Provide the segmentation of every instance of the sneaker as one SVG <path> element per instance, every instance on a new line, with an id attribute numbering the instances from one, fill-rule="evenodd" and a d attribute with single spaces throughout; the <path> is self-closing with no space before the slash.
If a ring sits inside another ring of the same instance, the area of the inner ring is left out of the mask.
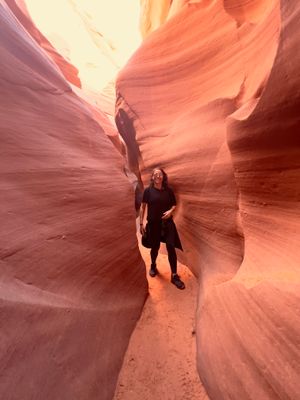
<path id="1" fill-rule="evenodd" d="M 185 285 L 183 281 L 181 281 L 180 277 L 177 275 L 179 274 L 175 274 L 171 276 L 171 283 L 173 283 L 177 288 L 182 290 L 185 289 Z"/>
<path id="2" fill-rule="evenodd" d="M 151 264 L 150 271 L 149 269 L 149 274 L 151 277 L 155 277 L 158 273 L 158 271 L 156 265 Z"/>

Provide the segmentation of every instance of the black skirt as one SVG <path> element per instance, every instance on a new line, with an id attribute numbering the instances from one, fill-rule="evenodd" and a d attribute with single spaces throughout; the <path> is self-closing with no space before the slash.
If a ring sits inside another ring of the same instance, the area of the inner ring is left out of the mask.
<path id="1" fill-rule="evenodd" d="M 159 247 L 160 242 L 165 242 L 163 243 L 169 244 L 183 251 L 179 235 L 177 231 L 176 226 L 172 218 L 168 218 L 170 219 L 155 221 L 148 221 L 145 230 L 145 234 L 142 238 L 142 243 L 144 247 L 151 248 L 155 248 Z"/>

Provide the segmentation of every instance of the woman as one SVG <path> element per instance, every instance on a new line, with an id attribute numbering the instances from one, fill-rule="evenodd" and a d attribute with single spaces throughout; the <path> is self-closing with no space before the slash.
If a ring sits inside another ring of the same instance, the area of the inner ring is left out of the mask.
<path id="1" fill-rule="evenodd" d="M 155 277 L 158 273 L 156 262 L 157 257 L 160 246 L 160 242 L 165 242 L 168 254 L 168 258 L 171 270 L 171 281 L 177 288 L 181 289 L 185 288 L 184 282 L 181 281 L 177 273 L 177 257 L 175 247 L 182 249 L 180 240 L 172 215 L 176 207 L 176 200 L 173 192 L 168 186 L 167 174 L 160 168 L 155 168 L 152 173 L 150 184 L 144 191 L 140 212 L 140 230 L 143 237 L 146 233 L 148 243 L 151 250 L 151 266 L 149 272 L 150 277 Z M 143 223 L 146 206 L 147 204 L 147 223 L 145 231 Z"/>

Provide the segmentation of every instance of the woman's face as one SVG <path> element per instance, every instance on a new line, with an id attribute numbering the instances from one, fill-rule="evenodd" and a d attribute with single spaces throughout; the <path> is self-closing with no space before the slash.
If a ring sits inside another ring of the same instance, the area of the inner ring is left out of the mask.
<path id="1" fill-rule="evenodd" d="M 153 172 L 152 177 L 155 184 L 159 184 L 162 183 L 163 179 L 163 174 L 161 170 L 157 169 L 156 168 Z"/>

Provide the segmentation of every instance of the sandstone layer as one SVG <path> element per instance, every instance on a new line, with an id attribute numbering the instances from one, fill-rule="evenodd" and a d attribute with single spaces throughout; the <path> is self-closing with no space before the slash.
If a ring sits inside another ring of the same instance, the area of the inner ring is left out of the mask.
<path id="1" fill-rule="evenodd" d="M 76 94 L 88 103 L 88 107 L 93 111 L 93 117 L 97 120 L 120 153 L 125 155 L 125 148 L 116 128 L 114 120 L 115 90 L 114 80 L 117 72 L 140 42 L 140 36 L 138 30 L 137 6 L 130 0 L 123 0 L 121 4 L 116 0 L 112 0 L 106 5 L 100 3 L 96 0 L 53 0 L 49 2 L 38 2 L 34 0 L 6 0 L 6 2 L 30 35 L 48 54 L 60 69 Z M 129 24 L 120 16 L 128 11 Z M 116 14 L 115 10 L 118 5 L 120 14 Z"/>
<path id="2" fill-rule="evenodd" d="M 37 28 L 31 18 L 27 9 L 25 1 L 23 0 L 15 1 L 17 0 L 6 0 L 6 2 L 17 18 L 19 22 L 23 25 L 26 30 L 33 38 L 47 53 L 51 57 L 62 72 L 67 80 L 77 86 L 81 88 L 81 83 L 78 74 L 78 70 L 63 57 L 53 46 L 49 41 Z"/>
<path id="3" fill-rule="evenodd" d="M 199 373 L 211 399 L 259 400 L 294 399 L 300 394 L 299 373 L 300 316 L 299 311 L 300 276 L 299 271 L 300 208 L 299 77 L 300 59 L 297 51 L 299 7 L 296 1 L 216 1 L 178 1 L 176 12 L 166 23 L 149 35 L 119 75 L 117 83 L 117 100 L 116 121 L 128 147 L 131 168 L 146 184 L 152 168 L 160 164 L 169 173 L 171 185 L 175 188 L 179 203 L 176 220 L 185 250 L 181 258 L 199 278 L 199 294 L 197 333 Z"/>
<path id="4" fill-rule="evenodd" d="M 24 21 L 20 23 L 5 2 L 1 0 L 0 5 L 0 131 L 1 137 L 0 178 L 1 195 L 0 272 L 0 319 L 1 323 L 0 346 L 1 355 L 0 376 L 0 398 L 9 400 L 58 399 L 111 399 L 129 338 L 142 309 L 147 291 L 143 262 L 137 247 L 133 190 L 124 173 L 124 161 L 107 137 L 92 108 L 75 94 L 56 65 L 26 31 Z"/>
<path id="5" fill-rule="evenodd" d="M 144 39 L 150 33 L 160 27 L 166 20 L 169 14 L 171 5 L 173 0 L 140 0 L 140 30 Z"/>

